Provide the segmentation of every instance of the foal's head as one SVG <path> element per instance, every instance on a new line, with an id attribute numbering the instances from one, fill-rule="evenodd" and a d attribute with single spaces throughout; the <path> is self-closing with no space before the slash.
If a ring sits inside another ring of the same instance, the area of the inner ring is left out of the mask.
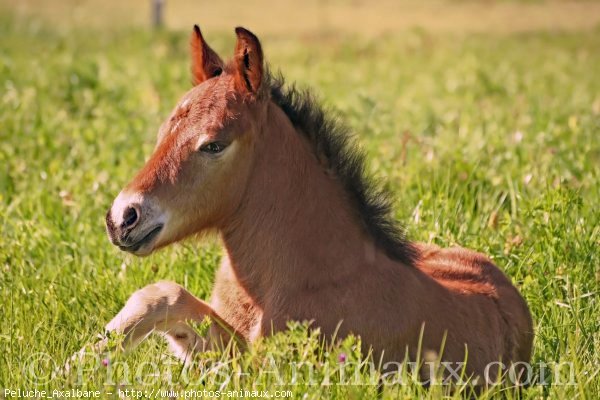
<path id="1" fill-rule="evenodd" d="M 205 43 L 199 28 L 195 25 L 191 40 L 192 68 L 195 86 L 185 94 L 170 116 L 160 127 L 154 153 L 132 181 L 118 195 L 106 216 L 107 230 L 112 242 L 123 250 L 139 255 L 146 255 L 158 248 L 205 229 L 216 227 L 236 210 L 242 198 L 254 156 L 254 149 L 260 125 L 266 114 L 266 104 L 261 86 L 263 75 L 263 56 L 259 41 L 252 33 L 242 28 L 236 28 L 237 40 L 234 57 L 228 65 Z"/>

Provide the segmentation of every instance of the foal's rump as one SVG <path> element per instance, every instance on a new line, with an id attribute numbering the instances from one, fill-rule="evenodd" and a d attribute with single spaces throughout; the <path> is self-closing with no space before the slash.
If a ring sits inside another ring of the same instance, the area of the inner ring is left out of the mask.
<path id="1" fill-rule="evenodd" d="M 533 337 L 533 327 L 530 313 L 524 299 L 503 272 L 487 256 L 461 247 L 443 248 L 434 245 L 416 244 L 421 256 L 416 267 L 445 289 L 448 299 L 444 311 L 439 320 L 448 323 L 448 330 L 456 330 L 447 334 L 463 338 L 470 355 L 469 359 L 478 359 L 477 365 L 471 365 L 474 370 L 484 368 L 490 363 L 501 361 L 506 364 L 523 361 L 529 362 Z M 487 349 L 487 355 L 475 354 L 481 349 Z"/>

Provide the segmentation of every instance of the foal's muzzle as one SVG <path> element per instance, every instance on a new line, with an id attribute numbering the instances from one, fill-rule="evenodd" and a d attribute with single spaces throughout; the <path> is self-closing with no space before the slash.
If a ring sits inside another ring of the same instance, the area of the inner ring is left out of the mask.
<path id="1" fill-rule="evenodd" d="M 141 200 L 138 196 L 131 196 L 121 193 L 106 214 L 106 222 L 107 232 L 111 242 L 122 250 L 139 255 L 149 254 L 153 250 L 153 245 L 163 229 L 165 223 L 158 218 L 156 210 L 150 206 L 147 201 L 134 201 Z"/>

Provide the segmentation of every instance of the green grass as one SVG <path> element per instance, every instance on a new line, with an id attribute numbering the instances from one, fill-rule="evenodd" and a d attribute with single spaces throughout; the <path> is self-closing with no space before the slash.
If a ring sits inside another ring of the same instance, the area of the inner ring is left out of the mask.
<path id="1" fill-rule="evenodd" d="M 370 168 L 396 194 L 396 216 L 405 222 L 411 239 L 450 245 L 458 244 L 489 254 L 521 290 L 532 310 L 536 334 L 533 363 L 571 362 L 575 379 L 567 386 L 550 377 L 546 386 L 534 385 L 521 393 L 522 398 L 600 398 L 600 249 L 600 30 L 564 33 L 540 32 L 505 34 L 432 34 L 419 30 L 368 38 L 330 34 L 310 39 L 271 34 L 262 37 L 267 59 L 291 80 L 314 87 L 323 99 L 354 131 L 369 157 Z M 128 388 L 216 389 L 223 380 L 204 378 L 199 370 L 187 372 L 171 358 L 161 340 L 151 339 L 129 355 L 111 354 L 134 374 L 141 367 L 142 382 L 119 373 L 111 374 L 100 364 L 87 365 L 82 375 L 58 376 L 37 387 L 28 380 L 31 372 L 47 375 L 50 363 L 33 363 L 44 353 L 60 364 L 83 345 L 92 341 L 134 290 L 161 279 L 175 280 L 201 298 L 208 299 L 221 251 L 215 242 L 186 241 L 142 260 L 123 254 L 107 241 L 103 218 L 114 197 L 151 152 L 158 125 L 190 85 L 187 49 L 188 32 L 149 32 L 141 28 L 63 30 L 38 20 L 17 18 L 6 10 L 0 12 L 0 373 L 0 388 L 43 389 L 95 388 L 113 393 L 117 384 L 130 382 Z M 289 332 L 264 340 L 244 355 L 205 354 L 204 360 L 227 360 L 232 369 L 249 373 L 226 384 L 226 390 L 292 390 L 294 397 L 372 398 L 377 389 L 371 385 L 336 385 L 340 378 L 323 366 L 313 371 L 316 383 L 330 375 L 330 385 L 310 385 L 304 376 L 296 385 L 278 386 L 275 374 L 260 373 L 260 366 L 275 362 L 285 382 L 290 382 L 292 362 L 337 363 L 337 354 L 345 352 L 350 363 L 361 359 L 356 340 L 349 339 L 336 348 L 325 348 L 301 326 L 292 326 Z M 442 388 L 426 391 L 414 384 L 387 386 L 384 398 L 440 397 Z M 232 54 L 233 32 L 208 32 L 208 37 L 221 54 Z M 155 377 L 147 362 L 158 362 L 161 377 Z M 519 394 L 495 389 L 483 397 Z"/>

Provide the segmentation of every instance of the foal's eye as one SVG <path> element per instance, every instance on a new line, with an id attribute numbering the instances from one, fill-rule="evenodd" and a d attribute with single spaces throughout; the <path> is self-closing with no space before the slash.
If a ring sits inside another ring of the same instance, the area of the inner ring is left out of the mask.
<path id="1" fill-rule="evenodd" d="M 204 145 L 200 148 L 200 151 L 211 154 L 216 154 L 222 152 L 227 146 L 228 145 L 222 142 L 212 142 Z"/>

